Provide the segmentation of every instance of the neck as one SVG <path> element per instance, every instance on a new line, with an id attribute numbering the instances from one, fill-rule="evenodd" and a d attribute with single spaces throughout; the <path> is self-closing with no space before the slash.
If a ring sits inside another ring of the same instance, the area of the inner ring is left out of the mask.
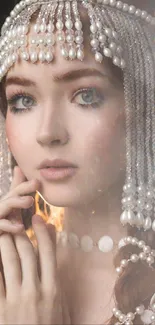
<path id="1" fill-rule="evenodd" d="M 84 206 L 78 207 L 71 207 L 65 208 L 64 213 L 65 218 L 64 219 L 64 227 L 65 231 L 70 232 L 74 232 L 80 237 L 84 235 L 90 235 L 94 241 L 99 240 L 100 236 L 106 235 L 111 236 L 114 241 L 119 241 L 122 237 L 126 236 L 126 232 L 120 223 L 120 216 L 122 211 L 121 208 L 121 198 L 122 192 L 118 190 L 116 194 L 116 191 L 114 196 L 112 193 L 105 194 L 98 198 L 97 202 L 88 204 Z"/>

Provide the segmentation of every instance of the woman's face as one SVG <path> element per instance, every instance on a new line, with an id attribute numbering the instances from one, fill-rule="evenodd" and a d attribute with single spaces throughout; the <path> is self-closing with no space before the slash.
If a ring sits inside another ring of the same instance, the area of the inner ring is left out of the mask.
<path id="1" fill-rule="evenodd" d="M 87 204 L 102 197 L 104 193 L 119 184 L 125 168 L 125 121 L 123 87 L 121 83 L 116 77 L 113 70 L 108 66 L 106 59 L 102 64 L 95 62 L 94 55 L 88 52 L 84 61 L 66 61 L 60 56 L 59 48 L 55 48 L 55 60 L 49 64 L 22 62 L 17 63 L 9 72 L 6 78 L 6 95 L 8 103 L 6 122 L 6 130 L 11 151 L 16 161 L 28 179 L 36 178 L 41 181 L 41 193 L 48 202 L 56 206 L 73 206 Z M 38 166 L 44 159 L 64 159 L 77 166 L 74 175 L 65 178 L 53 180 L 47 180 L 42 176 Z"/>

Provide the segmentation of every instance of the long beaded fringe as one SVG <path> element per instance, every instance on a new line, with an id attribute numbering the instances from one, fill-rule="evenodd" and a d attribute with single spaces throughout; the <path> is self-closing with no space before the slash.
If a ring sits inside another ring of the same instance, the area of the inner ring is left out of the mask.
<path id="1" fill-rule="evenodd" d="M 96 61 L 101 63 L 104 57 L 111 58 L 113 64 L 122 69 L 124 74 L 124 87 L 126 122 L 126 183 L 123 189 L 122 205 L 123 211 L 120 220 L 123 226 L 129 224 L 133 227 L 146 231 L 151 229 L 155 232 L 154 208 L 155 190 L 154 186 L 155 148 L 155 94 L 154 90 L 155 78 L 155 48 L 153 48 L 153 38 L 155 30 L 155 19 L 145 12 L 116 0 L 98 0 L 96 5 L 89 1 L 57 1 L 25 0 L 17 4 L 4 24 L 0 41 L 0 78 L 2 79 L 13 64 L 19 59 L 34 62 L 49 63 L 54 60 L 55 43 L 59 44 L 61 53 L 64 59 L 73 59 L 83 60 L 85 55 L 84 50 L 84 35 L 82 19 L 80 14 L 79 3 L 86 10 L 90 23 L 90 45 Z M 122 260 L 116 271 L 119 277 L 129 263 L 135 263 L 139 261 L 144 262 L 153 269 L 155 260 L 155 251 L 143 241 L 139 241 L 136 237 L 126 237 L 124 243 L 138 246 L 141 250 L 139 254 L 131 254 L 130 258 Z M 137 314 L 144 323 L 155 325 L 155 296 L 154 294 L 146 311 L 143 305 L 136 306 L 135 312 L 128 312 L 126 316 L 116 306 L 113 310 L 113 314 L 118 320 L 118 324 L 132 325 Z M 0 151 L 0 169 L 1 193 L 6 187 L 3 176 L 6 161 L 9 166 L 4 150 L 6 144 L 2 141 Z M 31 19 L 37 11 L 37 19 L 29 36 Z M 5 136 L 2 132 L 2 139 L 5 140 Z M 4 124 L 3 120 L 0 125 Z"/>

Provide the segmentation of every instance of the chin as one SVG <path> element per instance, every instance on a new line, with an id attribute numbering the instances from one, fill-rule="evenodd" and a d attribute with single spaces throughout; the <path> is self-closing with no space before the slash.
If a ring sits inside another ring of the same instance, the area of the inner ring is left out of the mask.
<path id="1" fill-rule="evenodd" d="M 72 186 L 62 184 L 54 184 L 49 183 L 48 185 L 42 184 L 41 188 L 40 188 L 39 192 L 43 197 L 48 204 L 58 207 L 69 207 L 78 206 L 80 202 L 79 201 L 81 196 L 80 193 L 76 187 L 76 189 L 74 188 L 73 190 Z"/>

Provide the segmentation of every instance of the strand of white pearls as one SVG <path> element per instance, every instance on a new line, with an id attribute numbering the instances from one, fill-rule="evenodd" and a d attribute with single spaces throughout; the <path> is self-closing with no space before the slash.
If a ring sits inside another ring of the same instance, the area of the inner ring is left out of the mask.
<path id="1" fill-rule="evenodd" d="M 153 25 L 155 25 L 155 18 L 146 12 L 146 11 L 138 9 L 133 5 L 130 5 L 121 1 L 111 0 L 97 0 L 97 3 L 100 4 L 109 5 L 107 6 L 115 7 L 115 8 L 127 13 L 133 15 L 137 18 L 137 17 L 140 18 Z"/>
<path id="2" fill-rule="evenodd" d="M 137 254 L 132 254 L 130 258 L 121 260 L 120 266 L 116 268 L 116 271 L 118 275 L 120 275 L 129 262 L 135 263 L 140 260 L 142 261 L 146 261 L 150 268 L 155 261 L 155 250 L 151 249 L 151 247 L 147 245 L 146 244 L 144 241 L 140 240 L 140 241 L 135 237 L 133 237 L 129 236 L 124 238 L 124 241 L 126 245 L 131 244 L 134 246 L 138 246 L 141 250 L 142 248 L 142 252 L 140 252 L 138 256 Z"/>
<path id="3" fill-rule="evenodd" d="M 121 324 L 129 325 L 133 325 L 133 320 L 135 319 L 136 315 L 139 315 L 141 319 L 141 321 L 146 325 L 150 325 L 148 324 L 154 325 L 155 323 L 155 292 L 150 300 L 150 303 L 147 309 L 144 308 L 146 307 L 142 304 L 136 307 L 135 312 L 128 312 L 126 315 L 119 310 L 118 308 L 114 307 L 112 311 L 113 311 L 113 315 L 117 318 L 119 322 L 116 322 L 115 325 L 123 325 Z"/>
<path id="4" fill-rule="evenodd" d="M 147 12 L 136 8 L 135 6 L 126 4 L 121 1 L 111 0 L 97 0 L 98 5 L 99 4 L 102 4 L 110 6 L 135 16 L 136 17 L 143 19 L 148 23 L 155 25 L 155 18 L 149 14 Z M 10 26 L 15 17 L 19 15 L 20 12 L 28 6 L 34 3 L 38 2 L 38 0 L 23 0 L 18 4 L 17 4 L 11 12 L 9 17 L 7 17 L 5 22 L 3 25 L 2 30 L 2 34 L 4 33 L 6 29 Z M 43 2 L 43 4 L 47 3 L 47 4 L 52 2 L 52 0 L 48 1 L 40 1 L 41 5 Z M 82 3 L 82 0 L 78 0 L 81 1 Z M 66 0 L 62 0 L 64 1 Z"/>
<path id="5" fill-rule="evenodd" d="M 60 231 L 62 232 L 57 232 L 57 244 L 58 244 L 64 247 L 68 244 L 74 249 L 79 249 L 79 247 L 82 251 L 87 252 L 87 253 L 92 251 L 94 247 L 98 249 L 99 251 L 103 253 L 107 253 L 113 250 L 114 248 L 114 243 L 113 239 L 109 236 L 105 235 L 100 238 L 97 242 L 94 242 L 92 238 L 90 236 L 86 235 L 85 235 L 80 238 L 74 233 L 72 232 L 68 233 L 65 231 Z M 126 244 L 122 238 L 116 245 L 120 248 L 121 247 Z"/>
<path id="6" fill-rule="evenodd" d="M 154 203 L 155 193 L 154 188 L 148 188 L 145 183 L 145 185 L 141 185 L 136 188 L 135 184 L 130 180 L 131 181 L 124 185 L 123 190 L 123 196 L 122 201 L 123 211 L 120 217 L 120 221 L 124 227 L 128 222 L 131 226 L 136 226 L 138 229 L 143 228 L 144 230 L 145 231 L 151 229 L 151 226 L 153 231 L 155 231 L 155 220 L 152 221 L 151 217 L 154 213 L 153 211 L 154 207 Z M 146 218 L 143 216 L 147 214 Z"/>

